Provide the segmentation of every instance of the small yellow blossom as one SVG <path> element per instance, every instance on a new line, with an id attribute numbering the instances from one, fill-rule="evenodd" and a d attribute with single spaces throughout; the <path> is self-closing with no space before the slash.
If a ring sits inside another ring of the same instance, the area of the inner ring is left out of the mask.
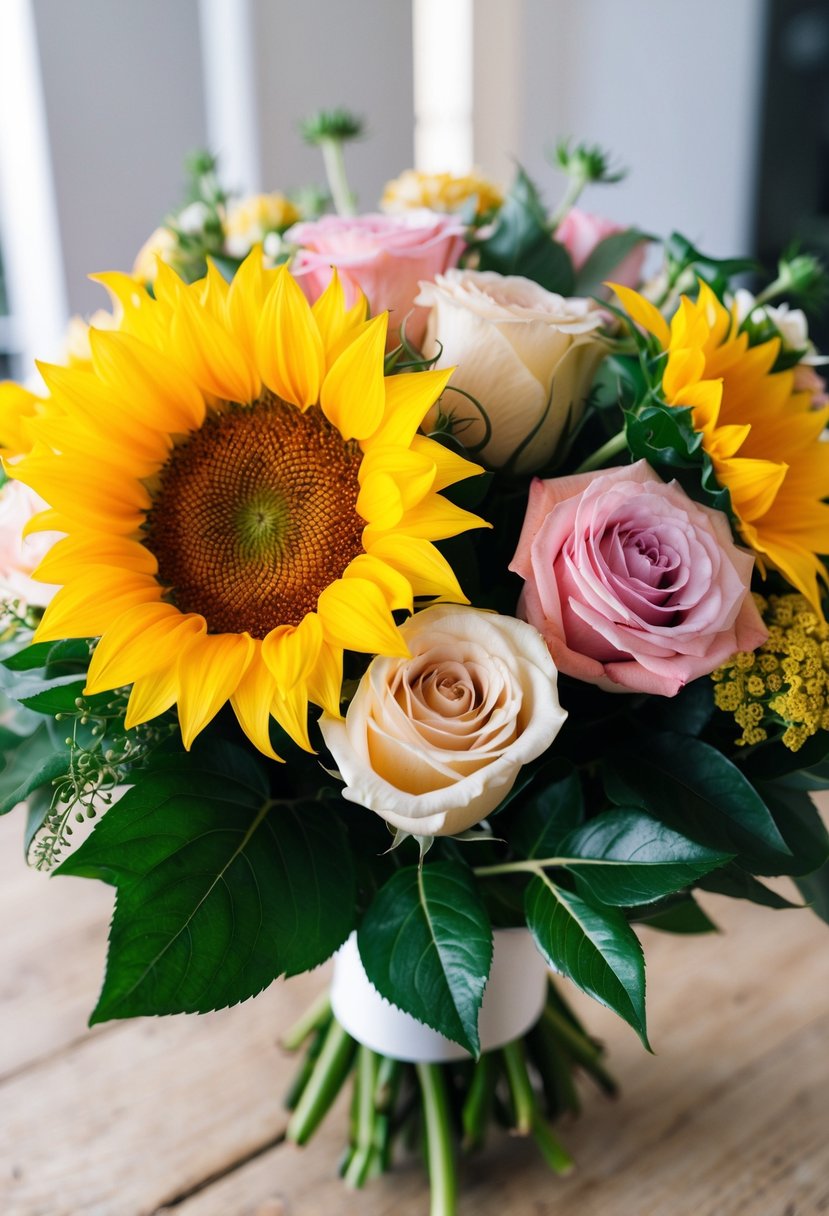
<path id="1" fill-rule="evenodd" d="M 142 246 L 137 255 L 133 267 L 133 276 L 142 283 L 153 283 L 157 275 L 158 262 L 173 263 L 178 247 L 178 241 L 174 232 L 169 228 L 162 226 L 155 229 Z"/>
<path id="2" fill-rule="evenodd" d="M 274 232 L 282 232 L 300 219 L 300 214 L 296 206 L 280 192 L 253 195 L 231 203 L 228 209 L 225 221 L 225 245 L 227 252 L 234 256 L 243 257 L 258 243 L 262 242 L 267 234 Z"/>
<path id="3" fill-rule="evenodd" d="M 447 173 L 427 173 L 410 169 L 386 184 L 381 201 L 382 210 L 392 215 L 419 208 L 424 208 L 443 213 L 457 212 L 472 198 L 477 199 L 476 214 L 482 215 L 501 206 L 504 194 L 496 184 L 474 171 L 468 175 L 458 176 Z"/>
<path id="4" fill-rule="evenodd" d="M 788 594 L 783 596 L 753 597 L 769 631 L 769 638 L 756 653 L 741 652 L 712 673 L 715 705 L 733 716 L 743 733 L 736 741 L 739 746 L 753 745 L 764 741 L 782 725 L 782 744 L 796 752 L 816 731 L 829 729 L 829 626 L 817 614 L 803 594 Z"/>

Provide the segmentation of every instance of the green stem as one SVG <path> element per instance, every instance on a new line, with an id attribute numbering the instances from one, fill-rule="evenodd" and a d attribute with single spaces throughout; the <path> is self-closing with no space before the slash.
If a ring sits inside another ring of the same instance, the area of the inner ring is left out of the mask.
<path id="1" fill-rule="evenodd" d="M 573 1079 L 571 1059 L 562 1049 L 542 1019 L 527 1035 L 527 1050 L 540 1076 L 547 1105 L 547 1115 L 555 1117 L 567 1111 L 578 1114 L 581 1105 Z"/>
<path id="2" fill-rule="evenodd" d="M 325 1024 L 331 1015 L 330 993 L 326 989 L 315 1000 L 287 1031 L 282 1037 L 281 1042 L 282 1047 L 288 1051 L 296 1051 L 311 1034 Z"/>
<path id="3" fill-rule="evenodd" d="M 344 1175 L 347 1186 L 358 1188 L 365 1182 L 371 1163 L 375 1132 L 375 1109 L 374 1098 L 378 1058 L 366 1045 L 360 1045 L 358 1052 L 357 1070 L 355 1079 L 356 1131 L 354 1151 Z"/>
<path id="4" fill-rule="evenodd" d="M 483 1144 L 487 1128 L 490 1121 L 495 1091 L 499 1070 L 497 1052 L 486 1052 L 477 1062 L 462 1110 L 462 1121 L 464 1134 L 463 1147 L 468 1151 L 479 1147 Z"/>
<path id="5" fill-rule="evenodd" d="M 326 1027 L 317 1031 L 314 1038 L 306 1051 L 301 1064 L 284 1099 L 284 1105 L 287 1110 L 292 1111 L 296 1108 L 313 1071 L 324 1040 Z"/>
<path id="6" fill-rule="evenodd" d="M 554 237 L 557 228 L 568 213 L 578 200 L 587 184 L 587 178 L 580 174 L 571 174 L 569 182 L 561 201 L 549 220 L 549 231 Z"/>
<path id="7" fill-rule="evenodd" d="M 558 1174 L 563 1175 L 571 1172 L 574 1166 L 573 1158 L 561 1144 L 553 1134 L 550 1128 L 538 1112 L 536 1112 L 531 1129 L 532 1134 L 547 1163 L 552 1170 Z"/>
<path id="8" fill-rule="evenodd" d="M 601 1063 L 601 1050 L 584 1034 L 576 1030 L 567 1019 L 548 1004 L 543 1013 L 543 1019 L 555 1037 L 569 1053 L 577 1063 L 589 1073 L 605 1092 L 612 1096 L 618 1092 L 617 1084 Z"/>
<path id="9" fill-rule="evenodd" d="M 320 142 L 328 184 L 335 207 L 339 215 L 349 217 L 355 215 L 355 209 L 352 195 L 347 179 L 342 140 L 327 138 Z"/>
<path id="10" fill-rule="evenodd" d="M 602 467 L 605 463 L 626 449 L 626 434 L 624 429 L 612 437 L 590 456 L 585 459 L 575 471 L 577 474 L 592 471 Z"/>
<path id="11" fill-rule="evenodd" d="M 453 1133 L 450 1122 L 448 1098 L 444 1076 L 440 1064 L 416 1063 L 416 1070 L 422 1095 L 426 1146 L 430 1183 L 430 1216 L 456 1216 L 457 1183 L 452 1145 Z"/>
<path id="12" fill-rule="evenodd" d="M 336 1020 L 332 1018 L 318 1059 L 308 1082 L 286 1128 L 286 1140 L 301 1145 L 307 1142 L 335 1100 L 349 1072 L 357 1045 Z"/>
<path id="13" fill-rule="evenodd" d="M 506 1044 L 502 1049 L 515 1115 L 515 1131 L 521 1135 L 530 1135 L 537 1108 L 536 1100 L 527 1069 L 523 1043 L 520 1039 Z"/>

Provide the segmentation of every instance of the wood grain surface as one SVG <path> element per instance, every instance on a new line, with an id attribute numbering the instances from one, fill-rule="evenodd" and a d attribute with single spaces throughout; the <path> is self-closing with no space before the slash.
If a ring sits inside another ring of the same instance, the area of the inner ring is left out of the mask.
<path id="1" fill-rule="evenodd" d="M 277 1046 L 280 1033 L 326 981 L 326 969 L 272 988 L 252 1002 L 212 1015 L 111 1023 L 88 1032 L 84 1022 L 95 1001 L 103 969 L 112 892 L 101 884 L 71 878 L 50 880 L 25 869 L 21 853 L 22 818 L 14 813 L 0 824 L 0 1216 L 393 1216 L 425 1216 L 429 1202 L 419 1162 L 403 1160 L 392 1174 L 357 1193 L 347 1191 L 336 1176 L 345 1112 L 330 1118 L 308 1149 L 282 1144 L 285 1119 L 281 1100 L 295 1065 Z M 606 1041 L 623 1094 L 612 1103 L 585 1085 L 583 1117 L 559 1125 L 559 1134 L 577 1158 L 578 1170 L 563 1181 L 547 1173 L 530 1142 L 495 1135 L 486 1150 L 462 1164 L 462 1216 L 824 1216 L 829 1213 L 829 929 L 808 911 L 774 912 L 709 896 L 704 906 L 724 931 L 723 937 L 677 938 L 644 929 L 653 1057 L 616 1017 L 575 993 L 571 997 L 592 1030 Z"/>

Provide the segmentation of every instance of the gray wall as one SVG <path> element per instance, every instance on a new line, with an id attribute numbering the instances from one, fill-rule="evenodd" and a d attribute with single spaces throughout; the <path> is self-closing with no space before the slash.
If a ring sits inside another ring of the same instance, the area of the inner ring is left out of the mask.
<path id="1" fill-rule="evenodd" d="M 85 278 L 92 270 L 129 269 L 137 250 L 168 209 L 179 201 L 183 184 L 183 157 L 206 142 L 197 0 L 33 0 L 70 309 L 84 314 L 106 303 L 103 291 Z"/>

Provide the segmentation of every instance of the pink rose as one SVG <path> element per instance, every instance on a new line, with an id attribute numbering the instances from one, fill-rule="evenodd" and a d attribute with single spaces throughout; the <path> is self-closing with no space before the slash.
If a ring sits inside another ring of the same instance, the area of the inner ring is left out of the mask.
<path id="1" fill-rule="evenodd" d="M 54 532 L 36 532 L 24 538 L 24 529 L 33 517 L 46 509 L 47 505 L 35 492 L 21 482 L 9 479 L 0 489 L 0 599 L 11 599 L 22 605 L 45 607 L 55 594 L 57 587 L 34 580 L 30 576 L 60 536 Z"/>
<path id="2" fill-rule="evenodd" d="M 526 581 L 517 614 L 542 632 L 558 670 L 611 691 L 637 691 L 673 697 L 686 682 L 709 673 L 739 650 L 754 651 L 768 636 L 749 591 L 754 557 L 734 545 L 726 515 L 691 501 L 676 481 L 665 484 L 643 460 L 631 466 L 532 483 L 524 525 L 511 567 Z"/>
<path id="3" fill-rule="evenodd" d="M 626 231 L 625 227 L 604 217 L 586 213 L 573 206 L 555 230 L 555 239 L 565 246 L 577 271 L 584 265 L 598 244 L 609 236 Z M 634 247 L 606 277 L 622 285 L 635 288 L 640 284 L 646 253 L 646 243 L 642 241 Z"/>
<path id="4" fill-rule="evenodd" d="M 397 215 L 368 214 L 351 218 L 328 215 L 317 221 L 297 223 L 285 235 L 286 240 L 301 247 L 292 266 L 292 271 L 312 304 L 330 282 L 332 266 L 336 266 L 345 287 L 348 304 L 354 303 L 358 288 L 366 294 L 373 315 L 386 310 L 390 311 L 389 349 L 398 344 L 401 324 L 405 321 L 406 338 L 418 348 L 423 338 L 427 314 L 425 309 L 413 307 L 420 280 L 428 280 L 456 265 L 464 248 L 465 225 L 455 216 L 438 214 L 424 209 Z"/>

